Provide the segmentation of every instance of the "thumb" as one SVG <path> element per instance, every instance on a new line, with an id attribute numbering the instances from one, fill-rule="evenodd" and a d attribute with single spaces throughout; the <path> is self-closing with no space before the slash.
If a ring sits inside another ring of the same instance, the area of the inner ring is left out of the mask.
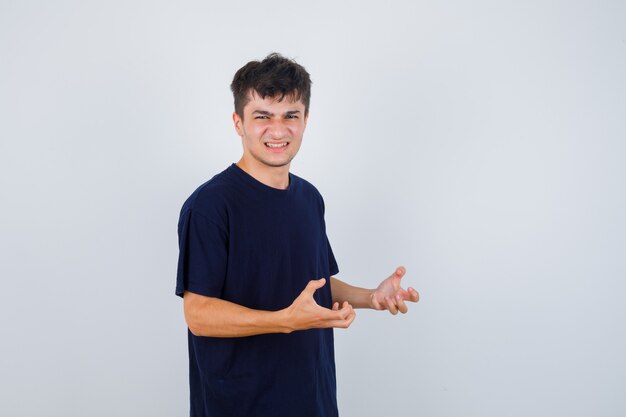
<path id="1" fill-rule="evenodd" d="M 403 266 L 398 266 L 392 275 L 393 276 L 400 279 L 404 276 L 406 272 L 406 268 Z"/>
<path id="2" fill-rule="evenodd" d="M 326 282 L 325 278 L 320 278 L 322 279 L 308 281 L 309 282 L 303 292 L 311 296 L 315 293 L 316 290 L 324 286 Z"/>

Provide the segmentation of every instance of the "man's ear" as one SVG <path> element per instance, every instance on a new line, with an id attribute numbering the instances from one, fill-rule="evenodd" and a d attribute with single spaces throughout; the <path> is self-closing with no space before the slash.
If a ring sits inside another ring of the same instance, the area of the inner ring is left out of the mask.
<path id="1" fill-rule="evenodd" d="M 304 125 L 305 129 L 308 121 L 309 116 L 309 112 L 307 111 L 304 118 Z"/>
<path id="2" fill-rule="evenodd" d="M 243 121 L 236 111 L 232 113 L 232 117 L 235 129 L 237 133 L 240 137 L 243 137 Z"/>

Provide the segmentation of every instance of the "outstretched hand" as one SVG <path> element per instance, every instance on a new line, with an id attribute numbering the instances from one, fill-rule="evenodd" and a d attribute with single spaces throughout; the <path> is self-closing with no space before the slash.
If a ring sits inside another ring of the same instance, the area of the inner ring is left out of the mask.
<path id="1" fill-rule="evenodd" d="M 320 306 L 315 300 L 313 296 L 316 291 L 324 286 L 326 282 L 325 278 L 310 281 L 301 293 L 287 309 L 289 327 L 293 330 L 301 330 L 313 328 L 348 328 L 354 319 L 356 314 L 352 306 L 346 300 L 343 304 L 340 310 L 339 303 L 335 302 L 331 309 Z"/>
<path id="2" fill-rule="evenodd" d="M 405 301 L 416 302 L 419 300 L 419 293 L 411 287 L 406 290 L 401 287 L 400 283 L 407 270 L 400 265 L 393 274 L 381 282 L 379 286 L 372 292 L 370 301 L 371 307 L 377 310 L 388 310 L 391 314 L 396 315 L 398 311 L 404 314 L 409 310 Z"/>

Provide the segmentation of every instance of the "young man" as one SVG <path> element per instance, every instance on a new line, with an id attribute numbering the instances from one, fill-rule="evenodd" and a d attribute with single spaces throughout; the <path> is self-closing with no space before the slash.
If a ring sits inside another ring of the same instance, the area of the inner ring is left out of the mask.
<path id="1" fill-rule="evenodd" d="M 277 54 L 271 54 L 262 61 L 249 62 L 236 73 L 231 86 L 235 99 L 234 126 L 242 141 L 243 153 L 241 159 L 199 187 L 183 205 L 178 226 L 180 254 L 178 265 L 176 294 L 184 298 L 184 313 L 188 328 L 191 416 L 308 417 L 337 416 L 333 328 L 348 328 L 355 317 L 355 307 L 407 313 L 406 301 L 418 302 L 418 292 L 411 288 L 403 289 L 399 284 L 406 270 L 401 266 L 374 290 L 353 287 L 337 279 L 338 267 L 325 231 L 323 198 L 313 185 L 289 171 L 291 161 L 299 150 L 308 118 L 311 82 L 308 74 L 302 66 Z"/>

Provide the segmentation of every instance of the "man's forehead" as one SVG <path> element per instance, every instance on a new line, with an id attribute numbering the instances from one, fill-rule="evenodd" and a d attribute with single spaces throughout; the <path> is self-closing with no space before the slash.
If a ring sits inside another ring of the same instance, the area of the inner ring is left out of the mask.
<path id="1" fill-rule="evenodd" d="M 247 107 L 252 104 L 257 105 L 282 105 L 291 107 L 300 105 L 300 106 L 304 107 L 304 103 L 302 102 L 301 98 L 296 99 L 296 93 L 294 92 L 288 93 L 282 96 L 281 95 L 273 96 L 267 96 L 263 98 L 258 94 L 259 93 L 252 89 L 248 93 L 248 102 L 245 107 Z"/>

